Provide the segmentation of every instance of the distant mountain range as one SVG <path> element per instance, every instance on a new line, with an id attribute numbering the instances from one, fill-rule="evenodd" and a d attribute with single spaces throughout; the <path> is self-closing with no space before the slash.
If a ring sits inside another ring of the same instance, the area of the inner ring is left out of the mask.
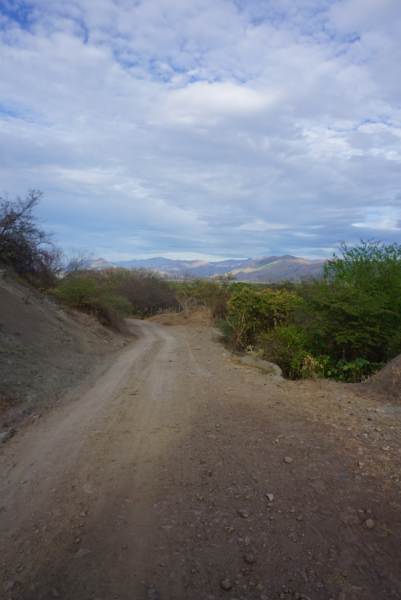
<path id="1" fill-rule="evenodd" d="M 102 270 L 109 268 L 121 267 L 129 269 L 143 269 L 155 272 L 167 278 L 175 279 L 194 278 L 213 278 L 231 275 L 236 281 L 244 281 L 266 283 L 273 283 L 283 281 L 299 281 L 307 279 L 321 277 L 325 260 L 312 260 L 288 255 L 267 257 L 256 259 L 236 259 L 213 262 L 188 260 L 175 260 L 162 257 L 157 257 L 146 259 L 134 259 L 126 261 L 109 262 L 101 258 L 93 260 L 89 263 L 90 268 Z"/>

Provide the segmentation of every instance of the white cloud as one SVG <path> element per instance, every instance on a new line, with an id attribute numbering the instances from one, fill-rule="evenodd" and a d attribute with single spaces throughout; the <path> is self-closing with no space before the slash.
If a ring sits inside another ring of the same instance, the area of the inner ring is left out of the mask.
<path id="1" fill-rule="evenodd" d="M 382 234 L 384 232 L 401 232 L 401 210 L 396 210 L 392 207 L 382 207 L 368 211 L 363 222 L 358 222 L 352 223 L 353 227 L 376 231 Z"/>
<path id="2" fill-rule="evenodd" d="M 179 123 L 191 125 L 211 123 L 215 124 L 221 119 L 228 117 L 244 116 L 257 114 L 277 102 L 279 94 L 270 92 L 263 93 L 242 85 L 234 84 L 230 82 L 197 82 L 173 91 L 168 95 L 167 102 L 161 117 Z"/>
<path id="3" fill-rule="evenodd" d="M 237 228 L 241 231 L 248 232 L 268 232 L 277 231 L 288 230 L 288 225 L 275 223 L 271 223 L 264 221 L 261 219 L 256 219 L 256 220 L 242 224 Z"/>
<path id="4" fill-rule="evenodd" d="M 78 240 L 104 253 L 175 254 L 246 256 L 275 252 L 305 252 L 315 256 L 343 239 L 350 240 L 376 233 L 392 241 L 399 233 L 400 192 L 401 82 L 401 14 L 398 1 L 348 0 L 265 0 L 150 0 L 134 2 L 126 0 L 70 0 L 33 0 L 26 22 L 21 23 L 7 5 L 0 23 L 1 80 L 0 115 L 1 186 L 13 194 L 35 186 L 46 193 L 41 215 L 66 245 Z"/>

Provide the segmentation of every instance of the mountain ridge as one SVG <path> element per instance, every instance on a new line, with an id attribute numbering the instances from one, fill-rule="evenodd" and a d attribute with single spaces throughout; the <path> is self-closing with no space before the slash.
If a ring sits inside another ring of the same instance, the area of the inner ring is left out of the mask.
<path id="1" fill-rule="evenodd" d="M 216 261 L 189 260 L 171 259 L 160 256 L 152 257 L 145 259 L 135 259 L 111 262 L 101 258 L 94 259 L 88 263 L 89 268 L 100 270 L 110 268 L 142 269 L 154 272 L 167 278 L 180 280 L 190 278 L 199 278 L 212 279 L 220 277 L 229 276 L 238 281 L 244 281 L 264 283 L 276 283 L 282 281 L 291 281 L 295 282 L 322 276 L 325 259 L 308 259 L 287 254 L 280 256 L 270 256 L 257 258 L 231 259 Z"/>

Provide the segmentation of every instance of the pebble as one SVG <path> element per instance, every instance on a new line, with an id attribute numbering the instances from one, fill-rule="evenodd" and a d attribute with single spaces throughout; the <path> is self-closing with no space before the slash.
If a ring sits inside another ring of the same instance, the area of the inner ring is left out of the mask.
<path id="1" fill-rule="evenodd" d="M 15 581 L 6 581 L 3 587 L 4 591 L 8 592 L 12 590 L 15 587 L 16 583 Z"/>
<path id="2" fill-rule="evenodd" d="M 81 548 L 76 552 L 75 557 L 78 558 L 83 558 L 91 554 L 91 551 L 87 549 L 83 548 Z"/>
<path id="3" fill-rule="evenodd" d="M 240 517 L 244 519 L 250 518 L 249 517 L 249 512 L 247 510 L 243 509 L 239 509 L 237 512 Z"/>
<path id="4" fill-rule="evenodd" d="M 220 581 L 220 587 L 225 591 L 229 591 L 232 589 L 233 585 L 230 579 L 228 578 L 226 578 Z"/>
<path id="5" fill-rule="evenodd" d="M 273 502 L 274 498 L 274 494 L 270 493 L 269 493 L 265 495 L 267 496 L 265 497 L 270 501 L 268 502 Z"/>
<path id="6" fill-rule="evenodd" d="M 147 591 L 147 596 L 148 600 L 160 600 L 160 596 L 156 588 L 154 587 L 150 587 Z"/>
<path id="7" fill-rule="evenodd" d="M 7 442 L 8 440 L 12 438 L 15 433 L 15 430 L 11 429 L 1 432 L 0 433 L 0 444 L 3 443 Z"/>
<path id="8" fill-rule="evenodd" d="M 254 554 L 252 553 L 246 553 L 243 558 L 246 563 L 250 565 L 256 563 L 256 558 Z"/>
<path id="9" fill-rule="evenodd" d="M 374 520 L 369 518 L 369 519 L 366 520 L 365 523 L 366 528 L 371 529 L 373 529 L 375 526 L 375 522 Z"/>
<path id="10" fill-rule="evenodd" d="M 293 460 L 291 457 L 287 456 L 285 458 L 284 456 L 284 461 L 286 464 L 290 464 L 294 461 Z"/>

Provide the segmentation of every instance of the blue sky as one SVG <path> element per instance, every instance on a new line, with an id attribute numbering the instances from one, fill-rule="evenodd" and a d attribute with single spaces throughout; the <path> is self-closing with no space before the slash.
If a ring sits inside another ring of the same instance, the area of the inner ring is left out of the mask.
<path id="1" fill-rule="evenodd" d="M 401 6 L 398 0 L 147 0 L 33 0 L 26 2 L 2 0 L 0 7 L 0 146 L 1 192 L 14 196 L 34 187 L 45 192 L 39 217 L 67 251 L 84 249 L 109 259 L 162 255 L 174 257 L 239 257 L 289 253 L 312 257 L 329 256 L 341 241 L 352 243 L 362 238 L 401 241 Z"/>

